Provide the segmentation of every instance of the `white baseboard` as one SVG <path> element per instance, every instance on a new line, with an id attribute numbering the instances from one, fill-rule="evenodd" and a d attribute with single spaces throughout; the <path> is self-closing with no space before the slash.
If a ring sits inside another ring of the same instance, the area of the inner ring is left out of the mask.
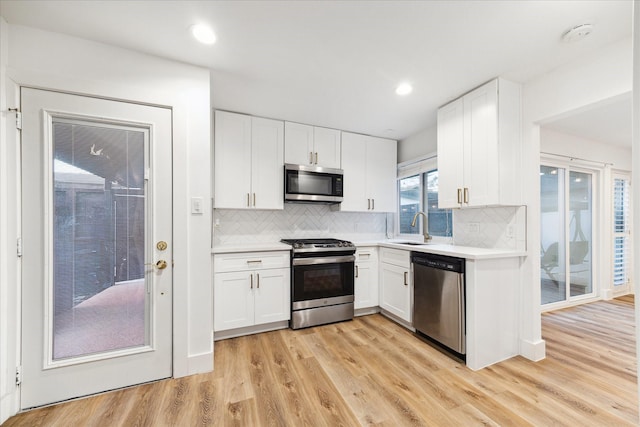
<path id="1" fill-rule="evenodd" d="M 214 356 L 213 351 L 194 355 L 190 355 L 187 360 L 188 366 L 188 372 L 185 376 L 202 373 L 211 372 L 213 369 L 213 362 Z"/>
<path id="2" fill-rule="evenodd" d="M 289 322 L 287 319 L 286 321 L 276 322 L 271 323 L 262 325 L 253 326 L 222 331 L 214 332 L 214 340 L 216 341 L 224 339 L 232 338 L 259 333 L 281 329 L 285 329 L 289 327 Z"/>
<path id="3" fill-rule="evenodd" d="M 2 424 L 8 419 L 14 415 L 18 413 L 18 397 L 19 389 L 16 387 L 14 387 L 14 392 L 3 395 L 0 399 L 0 424 Z"/>
<path id="4" fill-rule="evenodd" d="M 546 344 L 544 340 L 538 340 L 534 342 L 529 341 L 525 340 L 520 340 L 520 355 L 530 360 L 535 361 L 539 361 L 544 359 L 546 355 Z"/>
<path id="5" fill-rule="evenodd" d="M 380 309 L 380 313 L 384 316 L 404 327 L 414 332 L 416 331 L 414 327 L 410 323 L 387 311 L 383 309 Z"/>
<path id="6" fill-rule="evenodd" d="M 379 313 L 381 309 L 377 306 L 373 307 L 371 307 L 356 309 L 354 315 L 355 317 L 367 315 Z"/>

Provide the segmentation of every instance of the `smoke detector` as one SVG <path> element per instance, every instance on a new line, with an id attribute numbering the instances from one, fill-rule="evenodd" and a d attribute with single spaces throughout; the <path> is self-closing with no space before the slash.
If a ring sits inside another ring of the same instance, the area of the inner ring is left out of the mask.
<path id="1" fill-rule="evenodd" d="M 593 24 L 586 23 L 574 27 L 565 32 L 562 36 L 562 40 L 567 43 L 580 41 L 590 35 L 594 28 Z"/>

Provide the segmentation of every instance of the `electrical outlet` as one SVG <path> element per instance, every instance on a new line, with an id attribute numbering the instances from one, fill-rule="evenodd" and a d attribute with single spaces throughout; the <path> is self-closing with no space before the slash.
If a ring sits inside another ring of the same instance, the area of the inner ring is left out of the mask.
<path id="1" fill-rule="evenodd" d="M 467 224 L 466 228 L 468 233 L 479 233 L 479 223 L 475 222 L 470 222 L 472 223 L 467 223 Z"/>
<path id="2" fill-rule="evenodd" d="M 514 238 L 514 226 L 512 225 L 508 225 L 507 228 L 506 232 L 506 236 L 509 238 Z"/>

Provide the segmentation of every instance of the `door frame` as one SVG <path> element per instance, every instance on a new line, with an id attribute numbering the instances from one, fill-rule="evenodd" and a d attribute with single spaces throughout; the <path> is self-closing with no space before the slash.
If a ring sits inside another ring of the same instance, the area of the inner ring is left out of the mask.
<path id="1" fill-rule="evenodd" d="M 542 155 L 539 166 L 549 166 L 561 168 L 567 171 L 565 178 L 565 189 L 568 188 L 569 172 L 573 171 L 592 174 L 592 231 L 591 246 L 592 290 L 590 294 L 582 295 L 556 302 L 545 304 L 540 304 L 541 312 L 552 311 L 557 309 L 569 307 L 602 299 L 602 271 L 608 271 L 606 267 L 602 268 L 602 261 L 606 255 L 607 250 L 602 250 L 601 243 L 606 241 L 603 231 L 603 225 L 607 218 L 606 211 L 607 203 L 603 203 L 605 199 L 603 195 L 607 194 L 605 187 L 605 177 L 608 173 L 608 166 L 604 164 L 562 156 Z M 565 226 L 563 237 L 568 241 L 570 230 Z M 568 191 L 564 202 L 563 211 L 568 205 Z M 565 218 L 565 225 L 567 225 L 567 219 Z M 570 273 L 566 271 L 567 277 Z M 540 286 L 540 280 L 537 285 Z"/>

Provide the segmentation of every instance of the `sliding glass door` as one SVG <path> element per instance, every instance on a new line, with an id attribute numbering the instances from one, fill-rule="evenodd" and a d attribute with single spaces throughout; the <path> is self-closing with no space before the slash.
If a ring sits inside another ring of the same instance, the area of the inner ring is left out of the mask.
<path id="1" fill-rule="evenodd" d="M 594 175 L 591 171 L 556 166 L 542 165 L 540 169 L 541 207 L 541 304 L 560 304 L 593 295 L 593 247 L 594 199 L 593 195 Z"/>

